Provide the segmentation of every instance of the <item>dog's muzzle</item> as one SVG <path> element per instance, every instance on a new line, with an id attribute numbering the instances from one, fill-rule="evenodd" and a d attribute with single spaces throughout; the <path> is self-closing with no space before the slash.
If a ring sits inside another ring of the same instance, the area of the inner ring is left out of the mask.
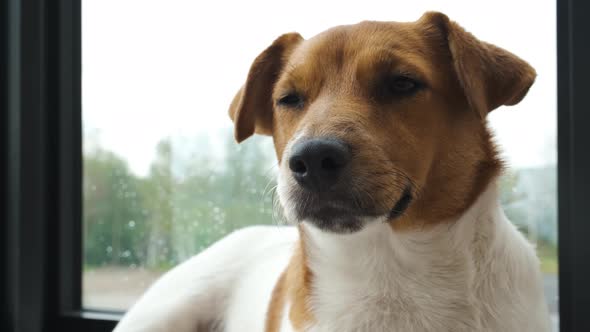
<path id="1" fill-rule="evenodd" d="M 371 192 L 371 188 L 363 188 L 358 184 L 363 182 L 362 178 L 355 177 L 353 169 L 353 152 L 349 144 L 341 139 L 333 137 L 317 137 L 313 138 L 302 138 L 294 143 L 290 150 L 288 161 L 288 176 L 292 178 L 287 186 L 282 198 L 288 202 L 289 213 L 297 222 L 306 221 L 323 230 L 338 233 L 351 233 L 362 229 L 369 220 L 391 220 L 397 218 L 405 211 L 412 200 L 411 188 L 408 186 L 395 201 L 387 203 L 383 201 L 377 202 Z"/>

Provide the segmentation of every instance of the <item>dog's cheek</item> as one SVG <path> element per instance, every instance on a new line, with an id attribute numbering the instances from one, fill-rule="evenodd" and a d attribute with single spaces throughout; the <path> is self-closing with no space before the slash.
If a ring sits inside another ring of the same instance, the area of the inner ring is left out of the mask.
<path id="1" fill-rule="evenodd" d="M 419 116 L 413 115 L 393 119 L 389 122 L 395 123 L 395 128 L 376 128 L 375 131 L 379 137 L 385 159 L 391 162 L 393 167 L 400 173 L 414 182 L 420 184 L 423 182 L 431 165 L 437 140 L 440 140 L 436 126 L 430 126 L 427 120 L 421 121 Z"/>
<path id="2" fill-rule="evenodd" d="M 395 125 L 389 126 L 377 125 L 364 131 L 369 134 L 357 136 L 358 142 L 363 148 L 359 149 L 357 167 L 360 175 L 357 181 L 364 191 L 371 193 L 374 211 L 389 211 L 403 195 L 405 190 L 416 182 L 416 174 L 422 166 L 419 161 L 421 157 L 420 152 L 414 149 L 419 142 L 414 133 L 410 132 L 399 118 L 387 120 Z"/>
<path id="3" fill-rule="evenodd" d="M 389 157 L 384 148 L 379 146 L 375 141 L 369 140 L 365 140 L 361 142 L 358 141 L 354 144 L 359 147 L 356 151 L 353 164 L 353 170 L 351 176 L 351 186 L 358 194 L 362 199 L 363 208 L 372 211 L 378 211 L 383 212 L 390 209 L 401 194 L 405 185 L 403 179 L 396 170 L 397 166 Z"/>

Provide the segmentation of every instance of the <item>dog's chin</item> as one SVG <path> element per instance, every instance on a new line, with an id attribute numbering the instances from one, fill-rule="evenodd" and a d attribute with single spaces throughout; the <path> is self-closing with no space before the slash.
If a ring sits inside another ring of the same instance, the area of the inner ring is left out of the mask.
<path id="1" fill-rule="evenodd" d="M 411 187 L 407 185 L 404 191 L 396 195 L 395 199 L 383 198 L 376 200 L 372 197 L 364 197 L 356 192 L 347 191 L 347 189 L 316 193 L 307 191 L 294 183 L 284 181 L 279 177 L 277 192 L 282 209 L 287 221 L 292 224 L 307 223 L 322 231 L 338 234 L 348 234 L 360 231 L 370 223 L 392 221 L 404 214 L 413 200 Z"/>
<path id="2" fill-rule="evenodd" d="M 310 224 L 322 231 L 338 234 L 351 234 L 362 230 L 367 224 L 378 221 L 384 221 L 388 219 L 388 213 L 372 213 L 368 214 L 367 211 L 359 211 L 342 206 L 326 205 L 312 207 L 308 206 L 299 210 L 297 208 L 292 215 L 295 216 L 294 221 L 298 223 L 303 222 Z"/>
<path id="3" fill-rule="evenodd" d="M 302 220 L 311 224 L 322 231 L 339 234 L 348 234 L 357 232 L 363 229 L 366 224 L 368 223 L 371 218 L 348 215 L 335 215 L 337 216 L 325 217 L 309 217 Z"/>
<path id="4" fill-rule="evenodd" d="M 361 230 L 368 224 L 374 222 L 379 222 L 392 221 L 404 214 L 413 199 L 409 187 L 403 193 L 390 210 L 368 210 L 352 209 L 348 205 L 338 202 L 323 201 L 322 203 L 315 201 L 314 204 L 287 204 L 293 209 L 286 214 L 291 216 L 290 220 L 295 223 L 304 222 L 308 223 L 323 231 L 332 233 L 343 234 L 348 234 L 357 232 Z"/>

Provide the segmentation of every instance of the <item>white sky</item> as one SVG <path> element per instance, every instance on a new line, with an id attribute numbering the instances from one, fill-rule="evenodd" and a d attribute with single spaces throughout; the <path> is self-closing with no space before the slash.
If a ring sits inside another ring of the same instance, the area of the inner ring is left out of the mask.
<path id="1" fill-rule="evenodd" d="M 270 1 L 95 0 L 83 2 L 83 113 L 85 137 L 126 158 L 132 170 L 139 174 L 146 174 L 155 152 L 155 144 L 164 137 L 180 137 L 186 140 L 232 126 L 226 111 L 234 94 L 244 81 L 252 60 L 278 36 L 286 32 L 296 31 L 308 38 L 334 25 L 351 24 L 364 20 L 411 21 L 418 19 L 425 10 L 437 10 L 445 13 L 479 38 L 507 49 L 531 63 L 538 73 L 538 78 L 525 100 L 515 107 L 498 109 L 489 116 L 499 142 L 513 167 L 526 167 L 554 164 L 556 159 L 556 42 L 555 1 L 544 0 L 448 1 L 308 1 Z"/>

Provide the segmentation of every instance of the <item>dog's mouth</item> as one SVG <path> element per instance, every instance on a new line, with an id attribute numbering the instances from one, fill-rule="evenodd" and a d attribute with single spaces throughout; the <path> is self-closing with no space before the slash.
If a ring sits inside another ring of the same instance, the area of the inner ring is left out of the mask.
<path id="1" fill-rule="evenodd" d="M 390 211 L 389 214 L 389 220 L 393 220 L 399 218 L 407 209 L 413 200 L 413 197 L 411 187 L 408 185 L 404 191 L 401 197 Z"/>
<path id="2" fill-rule="evenodd" d="M 369 223 L 376 221 L 392 221 L 400 217 L 407 211 L 413 200 L 413 194 L 410 186 L 408 185 L 399 197 L 391 204 L 389 208 L 385 208 L 386 204 L 380 204 L 371 201 L 370 197 L 362 197 L 357 193 L 351 191 L 347 193 L 311 193 L 298 189 L 291 191 L 290 200 L 291 200 L 292 214 L 297 222 L 308 222 L 321 230 L 336 233 L 353 233 L 361 230 Z"/>

